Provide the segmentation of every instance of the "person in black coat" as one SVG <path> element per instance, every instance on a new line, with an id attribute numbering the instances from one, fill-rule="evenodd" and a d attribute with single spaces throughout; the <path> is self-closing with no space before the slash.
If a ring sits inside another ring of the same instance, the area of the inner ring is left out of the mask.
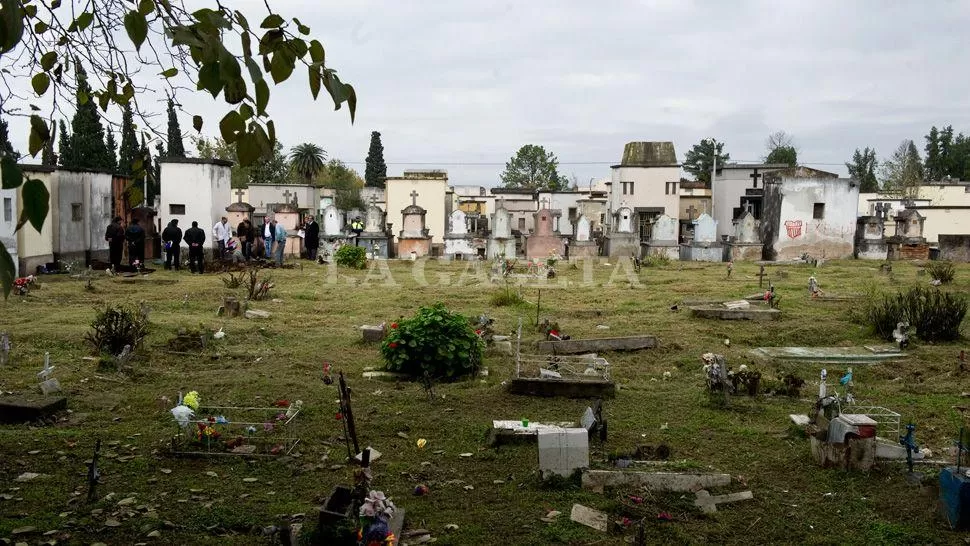
<path id="1" fill-rule="evenodd" d="M 307 258 L 312 261 L 316 261 L 319 244 L 319 232 L 320 228 L 318 222 L 317 224 L 312 216 L 307 216 L 306 223 L 304 229 L 305 235 L 304 240 L 307 251 Z"/>
<path id="2" fill-rule="evenodd" d="M 144 258 L 146 234 L 144 229 L 139 224 L 139 220 L 135 217 L 125 232 L 125 237 L 128 243 L 129 259 L 130 265 L 135 266 L 136 262 L 143 267 Z"/>
<path id="3" fill-rule="evenodd" d="M 174 218 L 162 232 L 162 239 L 166 254 L 165 269 L 173 269 L 173 263 L 176 271 L 180 270 L 180 246 L 183 236 L 181 228 L 177 226 L 178 220 Z"/>
<path id="4" fill-rule="evenodd" d="M 200 274 L 204 273 L 204 255 L 205 231 L 198 227 L 198 221 L 192 221 L 192 227 L 185 231 L 184 238 L 189 247 L 189 263 L 190 269 L 193 273 L 197 272 Z"/>
<path id="5" fill-rule="evenodd" d="M 251 257 L 254 239 L 254 230 L 249 220 L 245 219 L 238 224 L 236 233 L 241 245 L 241 249 L 243 257 L 247 262 Z"/>
<path id="6" fill-rule="evenodd" d="M 125 236 L 125 231 L 122 225 L 122 217 L 115 217 L 112 222 L 107 228 L 105 234 L 105 239 L 109 245 L 109 259 L 113 269 L 117 271 L 120 267 L 124 248 Z"/>

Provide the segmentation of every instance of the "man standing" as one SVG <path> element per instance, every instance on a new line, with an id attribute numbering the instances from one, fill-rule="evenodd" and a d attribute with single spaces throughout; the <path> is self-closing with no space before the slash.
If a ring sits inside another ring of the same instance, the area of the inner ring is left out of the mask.
<path id="1" fill-rule="evenodd" d="M 213 250 L 215 254 L 215 259 L 219 260 L 223 259 L 225 255 L 226 245 L 230 236 L 229 229 L 227 224 L 228 220 L 227 217 L 222 217 L 220 221 L 213 226 L 213 234 L 216 245 Z"/>
<path id="2" fill-rule="evenodd" d="M 162 232 L 162 239 L 166 254 L 165 269 L 169 270 L 173 268 L 173 263 L 176 271 L 180 270 L 180 246 L 183 236 L 181 228 L 177 227 L 178 219 L 172 219 L 169 224 Z"/>
<path id="3" fill-rule="evenodd" d="M 265 252 L 265 258 L 269 261 L 272 257 L 273 244 L 275 237 L 275 227 L 269 217 L 264 217 L 263 235 Z"/>
<path id="4" fill-rule="evenodd" d="M 128 241 L 129 263 L 134 267 L 138 267 L 143 266 L 146 234 L 144 229 L 139 224 L 139 220 L 135 217 L 125 232 L 125 237 Z"/>
<path id="5" fill-rule="evenodd" d="M 240 242 L 242 255 L 243 259 L 247 261 L 250 260 L 254 237 L 253 229 L 249 220 L 245 219 L 237 226 L 237 236 Z"/>
<path id="6" fill-rule="evenodd" d="M 190 271 L 194 273 L 197 272 L 200 274 L 204 273 L 204 249 L 205 235 L 204 230 L 198 227 L 198 221 L 192 221 L 192 227 L 185 231 L 184 239 L 189 247 L 189 261 Z"/>
<path id="7" fill-rule="evenodd" d="M 319 244 L 319 224 L 317 224 L 312 216 L 308 216 L 306 219 L 306 223 L 304 228 L 305 234 L 304 240 L 307 251 L 307 258 L 312 261 L 316 261 Z"/>
<path id="8" fill-rule="evenodd" d="M 286 240 L 288 234 L 284 226 L 280 223 L 274 220 L 272 224 L 274 227 L 274 236 L 276 243 L 276 250 L 275 252 L 277 265 L 282 267 L 283 263 Z"/>
<path id="9" fill-rule="evenodd" d="M 120 267 L 124 248 L 125 236 L 125 231 L 122 225 L 122 217 L 115 217 L 112 222 L 107 228 L 105 234 L 105 239 L 109 244 L 109 259 L 113 270 L 117 271 Z"/>
<path id="10" fill-rule="evenodd" d="M 355 217 L 351 223 L 351 230 L 355 236 L 355 246 L 359 246 L 358 241 L 360 236 L 364 229 L 364 225 L 359 217 Z"/>

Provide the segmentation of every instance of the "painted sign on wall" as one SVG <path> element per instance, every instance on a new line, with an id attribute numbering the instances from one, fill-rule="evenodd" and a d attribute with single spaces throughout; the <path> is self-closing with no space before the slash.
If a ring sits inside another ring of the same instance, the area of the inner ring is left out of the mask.
<path id="1" fill-rule="evenodd" d="M 799 238 L 802 234 L 803 222 L 800 220 L 789 220 L 784 222 L 786 229 L 788 237 L 792 239 Z"/>

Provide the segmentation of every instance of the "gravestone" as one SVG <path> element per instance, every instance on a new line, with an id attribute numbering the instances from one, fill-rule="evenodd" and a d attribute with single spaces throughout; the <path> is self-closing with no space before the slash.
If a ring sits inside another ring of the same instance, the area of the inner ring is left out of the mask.
<path id="1" fill-rule="evenodd" d="M 0 336 L 0 367 L 9 363 L 9 354 L 11 349 L 11 345 L 9 335 L 7 332 L 3 332 Z"/>
<path id="2" fill-rule="evenodd" d="M 357 243 L 360 247 L 365 248 L 368 253 L 372 258 L 387 259 L 391 241 L 386 228 L 384 211 L 376 205 L 376 197 L 372 195 L 371 204 L 366 208 L 364 231 L 357 237 Z"/>
<path id="3" fill-rule="evenodd" d="M 575 258 L 594 257 L 598 255 L 598 248 L 595 241 L 592 238 L 592 234 L 591 223 L 585 215 L 580 215 L 575 224 L 573 240 L 570 244 L 569 255 L 570 258 Z"/>
<path id="4" fill-rule="evenodd" d="M 627 258 L 633 256 L 639 257 L 641 249 L 639 234 L 634 232 L 635 218 L 634 211 L 623 204 L 613 215 L 613 223 L 614 229 L 606 236 L 606 254 L 610 257 L 622 257 Z"/>
<path id="5" fill-rule="evenodd" d="M 745 211 L 740 218 L 734 221 L 735 234 L 733 240 L 727 244 L 728 254 L 729 261 L 756 261 L 762 259 L 763 247 L 761 241 L 759 229 L 761 224 L 750 211 Z"/>
<path id="6" fill-rule="evenodd" d="M 539 468 L 543 478 L 552 476 L 569 477 L 576 471 L 589 467 L 589 434 L 586 428 L 575 428 L 553 429 L 538 429 Z"/>
<path id="7" fill-rule="evenodd" d="M 410 195 L 412 199 L 412 205 L 402 209 L 402 228 L 399 233 L 397 251 L 397 256 L 411 256 L 415 258 L 430 255 L 431 251 L 431 237 L 426 226 L 426 219 L 427 211 L 416 203 L 419 194 L 413 190 Z"/>
<path id="8" fill-rule="evenodd" d="M 896 231 L 895 235 L 887 239 L 888 247 L 888 260 L 929 260 L 929 246 L 923 235 L 924 216 L 914 209 L 905 209 L 893 218 Z"/>
<path id="9" fill-rule="evenodd" d="M 504 201 L 499 199 L 495 212 L 491 215 L 491 220 L 490 224 L 492 227 L 487 246 L 487 258 L 494 259 L 503 256 L 512 258 L 516 255 L 515 246 L 515 240 L 512 236 L 511 230 L 512 216 L 510 212 L 504 207 Z"/>
<path id="10" fill-rule="evenodd" d="M 680 246 L 678 242 L 678 231 L 679 221 L 675 218 L 665 215 L 660 215 L 653 220 L 650 240 L 646 242 L 642 245 L 643 251 L 643 256 L 656 256 L 665 257 L 671 260 L 676 260 L 680 258 Z"/>
<path id="11" fill-rule="evenodd" d="M 348 237 L 344 230 L 344 214 L 335 205 L 331 204 L 322 209 L 322 231 L 320 239 L 321 253 L 322 256 L 333 256 L 337 249 L 342 245 L 347 243 Z"/>
<path id="12" fill-rule="evenodd" d="M 695 261 L 720 262 L 724 260 L 724 249 L 718 241 L 717 232 L 717 221 L 705 212 L 692 222 L 694 226 L 694 237 L 689 243 L 682 244 L 680 250 L 680 258 L 684 261 Z"/>
<path id="13" fill-rule="evenodd" d="M 531 260 L 544 260 L 553 255 L 561 257 L 565 254 L 565 250 L 562 237 L 555 228 L 555 220 L 558 215 L 547 208 L 543 207 L 534 214 L 535 220 L 535 228 L 533 233 L 526 237 L 526 257 Z"/>
<path id="14" fill-rule="evenodd" d="M 472 235 L 468 233 L 466 219 L 466 215 L 461 209 L 456 209 L 450 215 L 448 221 L 448 231 L 445 235 L 445 259 L 468 259 L 478 254 L 472 244 Z"/>
<path id="15" fill-rule="evenodd" d="M 881 216 L 881 203 L 879 203 L 879 209 L 876 216 L 862 216 L 857 219 L 854 246 L 854 255 L 855 259 L 887 260 L 889 247 L 885 234 L 885 223 Z"/>

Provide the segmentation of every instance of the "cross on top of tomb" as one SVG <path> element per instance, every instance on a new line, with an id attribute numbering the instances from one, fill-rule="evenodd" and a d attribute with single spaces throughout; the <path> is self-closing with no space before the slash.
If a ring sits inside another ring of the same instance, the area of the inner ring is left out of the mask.
<path id="1" fill-rule="evenodd" d="M 692 205 L 687 208 L 688 218 L 692 220 L 694 219 L 696 214 L 699 210 L 694 207 L 694 205 Z"/>
<path id="2" fill-rule="evenodd" d="M 412 199 L 412 206 L 416 206 L 416 202 L 417 198 L 419 195 L 417 191 L 416 190 L 412 190 L 411 194 L 410 192 L 410 196 Z"/>
<path id="3" fill-rule="evenodd" d="M 370 200 L 371 207 L 372 206 L 376 206 L 377 198 L 375 197 L 377 196 L 372 194 Z"/>
<path id="4" fill-rule="evenodd" d="M 758 171 L 757 169 L 754 169 L 752 174 L 748 175 L 752 179 L 753 183 L 752 187 L 757 189 L 758 185 L 758 179 L 762 177 L 762 176 Z"/>
<path id="5" fill-rule="evenodd" d="M 540 200 L 541 208 L 543 208 L 544 209 L 548 207 L 549 200 L 545 197 L 544 197 Z"/>
<path id="6" fill-rule="evenodd" d="M 245 192 L 242 188 L 238 189 L 234 192 L 237 196 L 237 201 L 238 203 L 242 203 L 242 199 Z"/>
<path id="7" fill-rule="evenodd" d="M 288 189 L 287 190 L 283 192 L 284 202 L 289 204 L 290 200 L 290 196 L 294 194 Z"/>

